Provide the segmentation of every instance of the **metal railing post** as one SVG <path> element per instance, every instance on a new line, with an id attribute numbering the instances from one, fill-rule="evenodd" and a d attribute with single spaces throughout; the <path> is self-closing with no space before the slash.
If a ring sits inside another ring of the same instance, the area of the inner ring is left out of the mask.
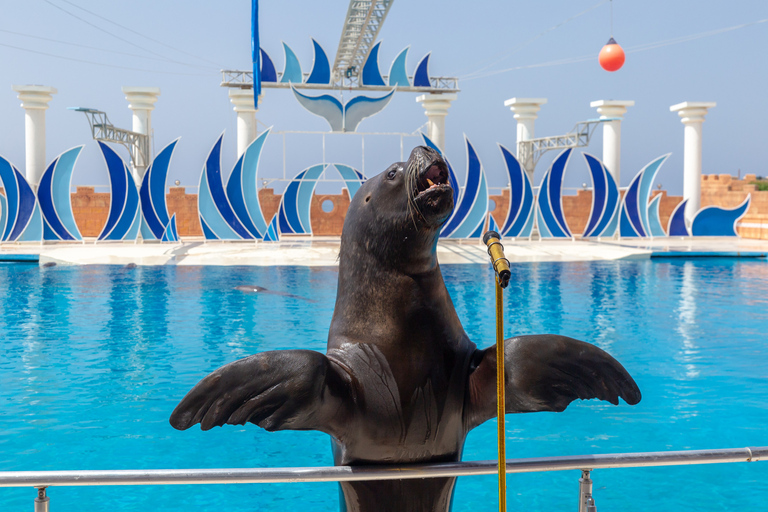
<path id="1" fill-rule="evenodd" d="M 38 494 L 34 501 L 34 512 L 49 512 L 49 503 L 50 499 L 46 494 L 46 487 L 37 487 Z"/>
<path id="2" fill-rule="evenodd" d="M 582 475 L 579 481 L 579 512 L 596 512 L 596 506 L 592 494 L 592 485 L 593 483 L 590 477 L 591 470 L 582 470 Z"/>

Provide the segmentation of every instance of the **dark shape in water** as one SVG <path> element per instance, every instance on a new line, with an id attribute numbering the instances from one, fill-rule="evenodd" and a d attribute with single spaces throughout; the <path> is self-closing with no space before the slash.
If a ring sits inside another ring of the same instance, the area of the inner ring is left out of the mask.
<path id="1" fill-rule="evenodd" d="M 362 186 L 352 200 L 342 234 L 337 300 L 329 334 L 327 355 L 307 350 L 270 351 L 222 366 L 199 382 L 173 411 L 169 422 L 179 430 L 200 423 L 203 430 L 225 424 L 254 423 L 268 430 L 318 430 L 331 434 L 336 465 L 402 464 L 459 461 L 468 431 L 495 416 L 495 345 L 481 351 L 468 338 L 458 318 L 440 272 L 436 252 L 439 231 L 454 206 L 445 162 L 432 150 L 424 147 L 414 149 L 407 163 L 397 163 Z M 620 396 L 629 404 L 640 402 L 640 391 L 626 370 L 607 353 L 590 344 L 555 334 L 512 337 L 505 341 L 506 412 L 563 411 L 572 400 L 598 398 L 617 404 Z M 342 511 L 449 511 L 456 478 L 339 483 L 343 492 Z"/>
<path id="2" fill-rule="evenodd" d="M 131 262 L 122 267 L 125 269 L 133 269 L 137 268 L 137 264 L 133 262 Z"/>
<path id="3" fill-rule="evenodd" d="M 306 301 L 310 302 L 314 302 L 316 301 L 307 298 L 292 294 L 284 292 L 277 291 L 273 291 L 260 286 L 252 285 L 240 285 L 235 287 L 235 290 L 247 293 L 269 294 L 282 296 Z"/>
<path id="4" fill-rule="evenodd" d="M 57 264 L 57 263 L 52 261 L 48 261 L 42 265 L 42 267 L 47 268 L 55 267 Z"/>

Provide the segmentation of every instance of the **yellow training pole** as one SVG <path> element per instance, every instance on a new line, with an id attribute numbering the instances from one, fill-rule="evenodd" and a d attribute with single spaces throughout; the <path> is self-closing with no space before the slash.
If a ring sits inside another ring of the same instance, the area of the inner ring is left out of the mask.
<path id="1" fill-rule="evenodd" d="M 496 337 L 497 379 L 497 409 L 498 439 L 498 466 L 499 488 L 499 508 L 500 512 L 506 512 L 506 466 L 505 443 L 505 382 L 504 357 L 505 353 L 504 349 L 503 328 L 503 290 L 500 284 L 498 274 L 495 281 L 496 285 Z"/>

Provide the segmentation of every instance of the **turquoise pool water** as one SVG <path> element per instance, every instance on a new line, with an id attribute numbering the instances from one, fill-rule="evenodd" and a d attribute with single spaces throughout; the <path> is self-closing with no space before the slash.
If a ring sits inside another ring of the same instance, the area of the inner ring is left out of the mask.
<path id="1" fill-rule="evenodd" d="M 330 441 L 324 434 L 309 432 L 268 433 L 253 426 L 177 432 L 166 421 L 175 404 L 198 379 L 220 365 L 259 351 L 299 347 L 324 350 L 336 289 L 337 270 L 300 268 L 163 267 L 127 268 L 104 266 L 40 268 L 36 265 L 0 264 L 0 470 L 266 467 L 331 465 Z M 551 332 L 590 341 L 613 353 L 635 377 L 645 396 L 639 406 L 614 406 L 594 401 L 572 404 L 565 413 L 542 413 L 507 416 L 508 457 L 736 447 L 768 445 L 768 264 L 761 260 L 699 259 L 658 261 L 531 264 L 516 265 L 506 296 L 506 335 Z M 667 468 L 601 470 L 593 473 L 595 500 L 600 511 L 764 510 L 768 499 L 768 462 Z M 338 511 L 336 484 L 277 485 L 50 488 L 51 508 L 57 512 L 104 509 L 118 511 L 235 509 L 281 511 L 297 506 L 314 511 Z M 480 346 L 492 344 L 494 338 L 492 276 L 488 266 L 444 266 L 445 278 L 468 335 Z M 508 476 L 509 510 L 576 510 L 579 474 L 575 471 Z M 460 478 L 453 505 L 456 511 L 494 510 L 498 507 L 495 476 Z M 464 460 L 495 458 L 495 422 L 489 422 L 469 434 Z M 35 490 L 30 489 L 0 489 L 0 511 L 31 511 Z M 287 294 L 246 294 L 233 289 L 239 285 L 256 285 Z"/>

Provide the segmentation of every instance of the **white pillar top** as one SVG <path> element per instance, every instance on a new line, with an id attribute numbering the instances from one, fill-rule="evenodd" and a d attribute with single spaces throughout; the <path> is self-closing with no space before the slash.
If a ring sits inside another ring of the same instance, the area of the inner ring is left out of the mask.
<path id="1" fill-rule="evenodd" d="M 670 107 L 670 111 L 675 112 L 682 118 L 681 122 L 685 124 L 699 122 L 703 122 L 709 108 L 712 108 L 716 106 L 716 102 L 681 102 Z"/>
<path id="2" fill-rule="evenodd" d="M 459 97 L 454 93 L 431 93 L 429 94 L 424 94 L 416 97 L 416 102 L 421 103 L 428 116 L 433 115 L 447 115 L 447 111 L 452 101 L 454 101 Z"/>
<path id="3" fill-rule="evenodd" d="M 536 119 L 541 106 L 549 101 L 545 98 L 522 98 L 514 97 L 504 102 L 504 106 L 509 107 L 511 111 L 515 113 L 514 118 L 517 119 Z"/>
<path id="4" fill-rule="evenodd" d="M 234 106 L 233 110 L 236 112 L 255 112 L 258 110 L 254 105 L 254 95 L 252 89 L 241 89 L 231 88 L 228 92 L 229 99 Z M 263 92 L 259 96 L 260 102 L 264 95 Z"/>
<path id="5" fill-rule="evenodd" d="M 18 97 L 22 102 L 21 107 L 28 109 L 39 109 L 44 110 L 48 108 L 48 104 L 52 99 L 52 95 L 58 92 L 56 88 L 48 86 L 32 85 L 13 85 L 12 89 L 18 93 Z"/>
<path id="6" fill-rule="evenodd" d="M 154 104 L 161 93 L 160 88 L 154 87 L 122 87 L 122 91 L 125 95 L 127 101 L 129 101 L 129 108 L 132 110 L 154 110 Z"/>
<path id="7" fill-rule="evenodd" d="M 626 113 L 627 107 L 635 106 L 635 102 L 631 100 L 597 100 L 590 103 L 591 107 L 596 108 L 602 119 L 613 117 L 621 117 Z"/>

